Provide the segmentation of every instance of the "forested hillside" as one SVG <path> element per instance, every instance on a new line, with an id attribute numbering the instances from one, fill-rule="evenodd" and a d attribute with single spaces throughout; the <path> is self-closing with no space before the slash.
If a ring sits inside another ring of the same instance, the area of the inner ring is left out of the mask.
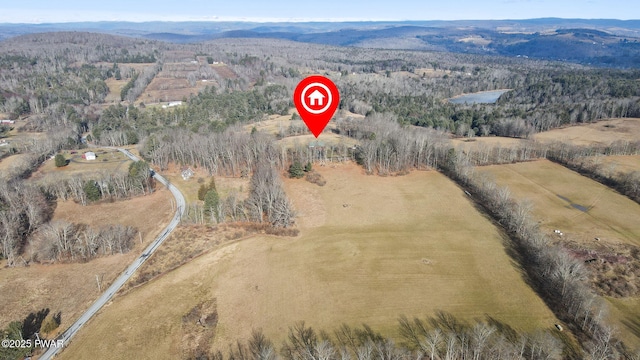
<path id="1" fill-rule="evenodd" d="M 595 150 L 527 142 L 507 150 L 500 148 L 455 149 L 452 138 L 501 137 L 528 139 L 537 132 L 612 118 L 640 118 L 640 69 L 606 69 L 545 60 L 443 52 L 390 50 L 330 46 L 269 39 L 221 39 L 188 45 L 79 32 L 59 32 L 19 36 L 0 42 L 0 115 L 2 119 L 0 157 L 5 164 L 0 185 L 0 254 L 9 268 L 41 263 L 82 262 L 131 250 L 137 230 L 129 227 L 107 226 L 97 229 L 81 224 L 51 221 L 58 201 L 72 199 L 83 206 L 149 195 L 158 189 L 150 173 L 175 168 L 202 171 L 208 176 L 247 179 L 248 188 L 238 192 L 217 190 L 213 179 L 208 187 L 201 183 L 197 201 L 191 202 L 185 221 L 201 224 L 246 223 L 270 234 L 296 235 L 296 213 L 280 179 L 288 173 L 324 185 L 312 166 L 354 160 L 366 173 L 385 176 L 405 174 L 416 169 L 435 169 L 449 176 L 504 230 L 506 246 L 522 267 L 523 276 L 557 318 L 568 325 L 571 336 L 561 331 L 522 335 L 489 318 L 469 325 L 444 312 L 425 321 L 401 319 L 400 328 L 405 345 L 397 346 L 367 327 L 352 330 L 344 326 L 331 337 L 301 325 L 291 328 L 288 342 L 279 354 L 286 359 L 337 358 L 338 353 L 360 358 L 515 358 L 619 358 L 632 355 L 633 345 L 619 342 L 603 316 L 605 307 L 587 282 L 583 264 L 543 234 L 525 206 L 492 181 L 476 177 L 473 166 L 549 158 L 581 169 L 580 156 L 588 154 L 638 154 L 640 145 L 632 141 L 610 144 Z M 326 75 L 338 85 L 341 101 L 337 114 L 317 142 L 310 142 L 291 101 L 294 87 L 301 79 L 312 74 Z M 134 145 L 145 161 L 127 165 L 123 172 L 104 172 L 66 178 L 39 178 L 32 175 L 49 161 L 62 169 L 79 156 L 78 151 Z M 253 338 L 230 349 L 230 358 L 275 357 L 276 349 L 257 332 Z M 451 103 L 450 97 L 492 90 L 506 90 L 495 103 Z M 637 201 L 637 179 L 631 176 L 606 180 Z M 279 118 L 276 131 L 259 130 L 259 126 Z M 5 336 L 18 336 L 14 328 L 8 329 Z"/>

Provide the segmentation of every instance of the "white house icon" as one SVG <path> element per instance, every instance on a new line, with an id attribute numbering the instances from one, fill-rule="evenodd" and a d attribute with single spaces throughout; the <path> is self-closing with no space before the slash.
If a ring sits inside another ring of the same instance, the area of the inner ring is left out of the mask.
<path id="1" fill-rule="evenodd" d="M 310 105 L 313 106 L 322 106 L 323 104 L 323 100 L 325 97 L 322 93 L 317 90 L 316 90 L 307 97 L 310 99 Z"/>

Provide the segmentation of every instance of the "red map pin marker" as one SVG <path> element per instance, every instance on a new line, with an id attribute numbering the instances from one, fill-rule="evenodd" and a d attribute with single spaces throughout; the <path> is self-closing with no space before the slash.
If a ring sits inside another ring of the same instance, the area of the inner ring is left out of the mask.
<path id="1" fill-rule="evenodd" d="M 295 89 L 293 97 L 296 108 L 301 117 L 309 129 L 314 135 L 317 138 L 322 132 L 334 114 L 339 104 L 339 93 L 335 84 L 329 79 L 323 76 L 315 75 L 304 79 L 299 83 Z"/>

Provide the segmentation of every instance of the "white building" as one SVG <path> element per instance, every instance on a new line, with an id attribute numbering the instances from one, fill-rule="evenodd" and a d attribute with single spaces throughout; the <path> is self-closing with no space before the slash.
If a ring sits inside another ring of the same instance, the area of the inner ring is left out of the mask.
<path id="1" fill-rule="evenodd" d="M 96 154 L 93 152 L 86 152 L 84 155 L 85 160 L 96 160 Z"/>

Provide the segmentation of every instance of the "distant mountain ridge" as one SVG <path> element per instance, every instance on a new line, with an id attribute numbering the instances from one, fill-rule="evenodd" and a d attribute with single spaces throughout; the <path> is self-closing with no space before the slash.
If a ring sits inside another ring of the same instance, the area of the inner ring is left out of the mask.
<path id="1" fill-rule="evenodd" d="M 272 38 L 339 46 L 425 50 L 526 57 L 574 62 L 609 67 L 640 67 L 640 20 L 577 19 L 541 18 L 524 20 L 476 20 L 440 21 L 284 22 L 278 23 L 234 22 L 88 22 L 49 24 L 0 24 L 0 40 L 30 33 L 65 31 L 89 31 L 179 43 L 201 42 L 221 38 Z"/>

